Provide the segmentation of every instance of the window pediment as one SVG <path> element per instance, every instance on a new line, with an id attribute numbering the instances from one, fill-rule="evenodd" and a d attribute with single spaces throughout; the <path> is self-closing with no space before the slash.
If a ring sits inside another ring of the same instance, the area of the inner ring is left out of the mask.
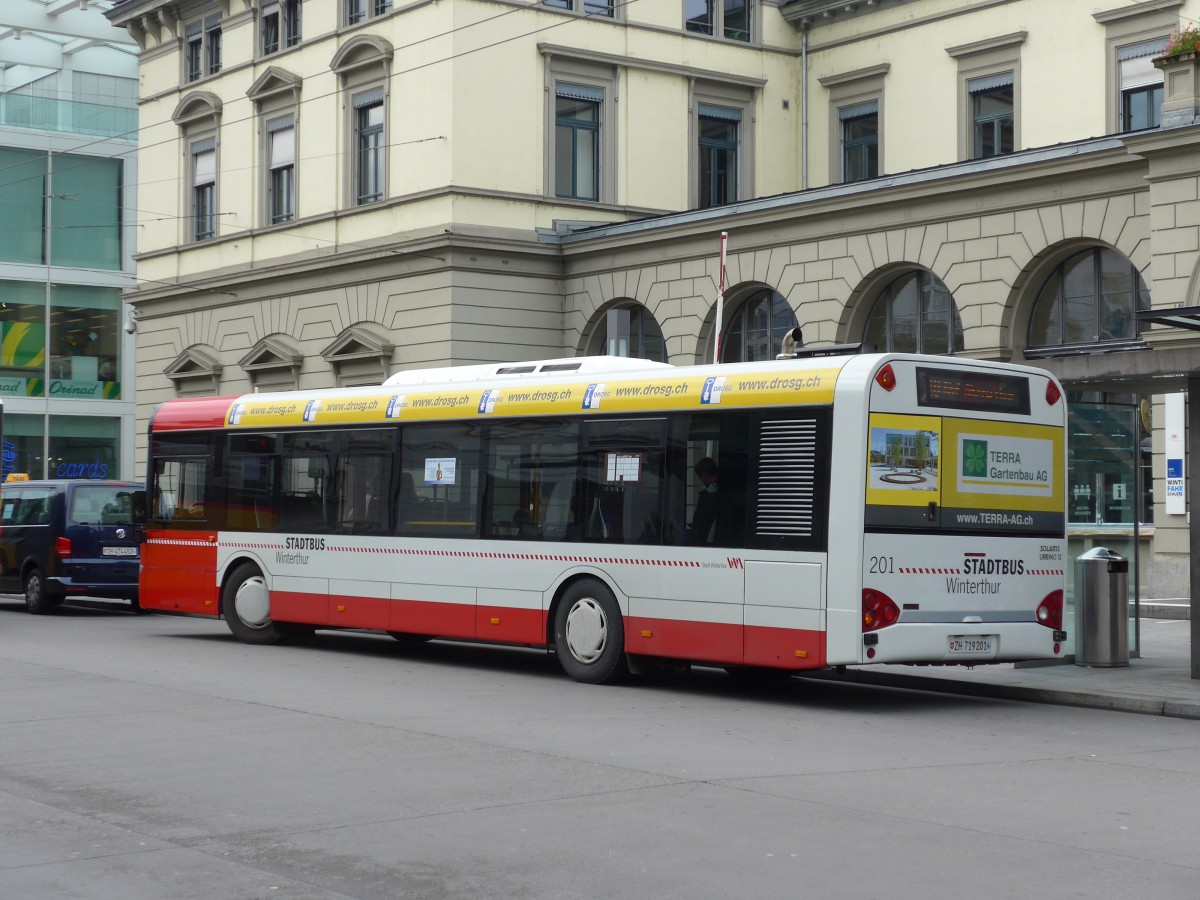
<path id="1" fill-rule="evenodd" d="M 282 94 L 290 94 L 292 98 L 298 100 L 302 84 L 302 77 L 276 66 L 271 66 L 259 76 L 246 92 L 246 96 L 256 102 L 260 102 L 271 99 Z"/>
<path id="2" fill-rule="evenodd" d="M 205 390 L 217 391 L 223 367 L 216 352 L 213 348 L 202 345 L 195 345 L 186 349 L 167 366 L 163 373 L 175 384 L 178 393 L 199 393 Z"/>
<path id="3" fill-rule="evenodd" d="M 178 126 L 183 127 L 191 123 L 202 120 L 220 118 L 223 106 L 221 99 L 214 93 L 207 91 L 193 91 L 182 98 L 172 113 L 172 119 Z"/>
<path id="4" fill-rule="evenodd" d="M 330 63 L 330 69 L 336 74 L 341 75 L 378 64 L 385 70 L 390 66 L 394 51 L 392 44 L 384 38 L 374 35 L 359 35 L 347 42 L 335 55 Z"/>
<path id="5" fill-rule="evenodd" d="M 359 323 L 346 328 L 320 355 L 334 368 L 343 363 L 377 359 L 386 364 L 390 362 L 395 348 L 385 331 L 379 326 L 368 323 Z"/>
<path id="6" fill-rule="evenodd" d="M 289 337 L 282 335 L 271 335 L 260 340 L 249 353 L 238 362 L 239 366 L 248 372 L 253 372 L 283 369 L 292 369 L 298 371 L 303 361 L 303 352 Z"/>
<path id="7" fill-rule="evenodd" d="M 395 347 L 386 330 L 377 324 L 364 322 L 349 326 L 320 354 L 334 371 L 339 387 L 354 384 L 381 384 L 389 375 Z"/>

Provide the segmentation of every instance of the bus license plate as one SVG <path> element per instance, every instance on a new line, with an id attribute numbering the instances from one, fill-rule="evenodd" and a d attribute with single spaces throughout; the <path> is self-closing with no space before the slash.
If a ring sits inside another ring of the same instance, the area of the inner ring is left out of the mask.
<path id="1" fill-rule="evenodd" d="M 102 556 L 134 557 L 138 555 L 138 547 L 114 547 L 111 546 L 102 548 Z"/>
<path id="2" fill-rule="evenodd" d="M 950 656 L 996 657 L 999 636 L 993 635 L 961 635 L 948 637 L 948 650 Z"/>

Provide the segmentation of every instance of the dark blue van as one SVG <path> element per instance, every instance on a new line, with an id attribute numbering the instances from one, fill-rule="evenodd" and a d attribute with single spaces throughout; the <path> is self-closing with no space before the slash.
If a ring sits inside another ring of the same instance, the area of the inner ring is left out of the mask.
<path id="1" fill-rule="evenodd" d="M 135 509 L 144 505 L 144 485 L 130 482 L 80 480 L 7 482 L 0 486 L 0 593 L 23 593 L 28 611 L 39 614 L 48 612 L 68 598 L 85 596 L 128 600 L 137 610 L 140 548 L 134 532 Z"/>

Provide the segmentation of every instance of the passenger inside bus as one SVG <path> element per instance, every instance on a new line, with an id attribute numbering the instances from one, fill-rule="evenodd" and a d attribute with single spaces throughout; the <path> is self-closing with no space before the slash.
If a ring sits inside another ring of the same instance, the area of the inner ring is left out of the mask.
<path id="1" fill-rule="evenodd" d="M 413 477 L 411 473 L 404 471 L 400 473 L 400 483 L 397 501 L 397 518 L 401 533 L 404 533 L 404 524 L 420 517 L 416 515 L 418 510 L 419 500 L 415 490 Z"/>
<path id="2" fill-rule="evenodd" d="M 697 499 L 697 504 L 688 536 L 688 544 L 711 544 L 715 540 L 717 517 L 719 467 L 711 457 L 704 457 L 697 462 L 694 468 L 695 474 L 703 486 Z"/>

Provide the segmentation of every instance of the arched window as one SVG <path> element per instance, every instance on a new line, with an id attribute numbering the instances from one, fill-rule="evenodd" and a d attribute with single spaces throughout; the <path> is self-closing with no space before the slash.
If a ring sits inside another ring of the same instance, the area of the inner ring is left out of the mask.
<path id="1" fill-rule="evenodd" d="M 658 324 L 645 308 L 638 304 L 625 304 L 610 308 L 603 319 L 597 325 L 588 346 L 588 355 L 607 355 L 645 359 L 658 362 L 667 362 L 664 338 Z"/>
<path id="2" fill-rule="evenodd" d="M 1140 329 L 1136 311 L 1149 308 L 1149 292 L 1141 276 L 1130 260 L 1116 250 L 1096 247 L 1079 252 L 1055 268 L 1041 288 L 1030 318 L 1027 346 L 1032 349 L 1076 345 L 1133 341 L 1139 339 Z"/>
<path id="3" fill-rule="evenodd" d="M 779 352 L 783 337 L 788 330 L 797 327 L 798 323 L 792 308 L 778 291 L 765 289 L 752 294 L 727 319 L 721 339 L 720 361 L 725 362 L 757 361 L 774 359 Z"/>
<path id="4" fill-rule="evenodd" d="M 863 342 L 875 345 L 877 351 L 937 354 L 951 354 L 963 350 L 963 331 L 960 317 L 952 295 L 943 282 L 929 271 L 911 271 L 898 277 L 883 289 L 875 303 L 864 330 Z"/>

